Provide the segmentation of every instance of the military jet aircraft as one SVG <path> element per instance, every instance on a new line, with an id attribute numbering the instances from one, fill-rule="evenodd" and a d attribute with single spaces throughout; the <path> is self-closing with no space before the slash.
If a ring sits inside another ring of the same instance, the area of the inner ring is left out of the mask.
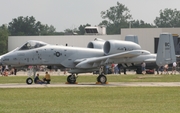
<path id="1" fill-rule="evenodd" d="M 97 48 L 86 48 L 74 47 L 54 45 L 51 45 L 41 41 L 30 40 L 19 48 L 17 48 L 14 50 L 6 54 L 1 57 L 1 61 L 3 65 L 20 66 L 39 65 L 56 66 L 59 68 L 70 68 L 69 73 L 71 73 L 72 74 L 67 77 L 67 82 L 74 84 L 76 81 L 76 75 L 74 74 L 81 73 L 92 72 L 95 70 L 100 69 L 101 66 L 106 66 L 104 65 L 115 63 L 119 63 L 129 65 L 134 65 L 139 64 L 143 62 L 151 62 L 155 64 L 162 65 L 171 63 L 175 61 L 176 61 L 174 50 L 174 44 L 172 39 L 172 35 L 164 33 L 165 34 L 160 34 L 160 38 L 158 52 L 156 57 L 156 54 L 152 54 L 148 51 L 144 50 L 141 49 L 141 46 L 133 42 L 128 41 L 116 40 L 109 40 L 102 43 L 99 45 L 104 45 L 102 49 L 98 48 L 102 46 L 97 45 L 98 49 Z M 107 80 L 106 76 L 102 71 L 97 78 L 97 81 L 103 84 L 105 84 Z M 31 84 L 33 83 L 33 79 L 31 78 L 27 78 L 27 81 L 26 79 L 27 84 Z"/>

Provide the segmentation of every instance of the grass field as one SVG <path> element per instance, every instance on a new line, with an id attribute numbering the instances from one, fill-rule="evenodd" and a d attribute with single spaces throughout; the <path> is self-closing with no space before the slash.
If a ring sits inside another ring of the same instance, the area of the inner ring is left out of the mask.
<path id="1" fill-rule="evenodd" d="M 3 113 L 178 113 L 180 110 L 180 92 L 179 87 L 110 87 L 104 87 L 102 88 L 46 88 L 18 89 L 0 89 L 0 112 Z"/>
<path id="2" fill-rule="evenodd" d="M 71 87 L 61 87 L 57 88 L 24 88 L 0 89 L 0 113 L 61 113 L 178 113 L 180 110 L 180 92 L 179 87 L 80 87 L 73 88 Z M 114 75 L 107 75 L 108 82 L 180 82 L 180 75 L 118 75 L 120 76 Z M 0 84 L 9 83 L 25 83 L 26 76 L 11 76 L 7 77 L 0 77 Z M 95 82 L 97 76 L 79 76 L 77 80 L 79 82 Z M 66 83 L 66 76 L 52 76 L 52 83 Z"/>

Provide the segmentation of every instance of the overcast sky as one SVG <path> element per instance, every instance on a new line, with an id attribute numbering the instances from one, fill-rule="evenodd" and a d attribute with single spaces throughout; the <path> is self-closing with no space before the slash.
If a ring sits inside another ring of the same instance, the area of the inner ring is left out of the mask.
<path id="1" fill-rule="evenodd" d="M 148 23 L 152 23 L 155 19 L 155 17 L 159 16 L 159 11 L 162 9 L 168 8 L 180 10 L 180 0 L 0 0 L 0 26 L 3 24 L 7 24 L 12 21 L 13 18 L 16 18 L 20 16 L 26 17 L 27 16 L 34 16 L 37 22 L 38 21 L 39 21 L 43 24 L 53 25 L 56 29 L 56 31 L 63 31 L 68 28 L 72 29 L 75 28 L 79 27 L 80 25 L 84 25 L 87 23 L 91 24 L 92 26 L 97 25 L 103 20 L 101 17 L 100 12 L 103 11 L 107 10 L 111 7 L 116 5 L 117 1 L 118 1 L 126 6 L 130 11 L 130 13 L 135 20 L 139 19 L 143 20 Z"/>

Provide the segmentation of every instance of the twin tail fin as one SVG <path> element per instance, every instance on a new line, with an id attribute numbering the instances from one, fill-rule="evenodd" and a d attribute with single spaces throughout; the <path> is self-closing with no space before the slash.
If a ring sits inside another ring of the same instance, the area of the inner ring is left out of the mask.
<path id="1" fill-rule="evenodd" d="M 173 38 L 172 34 L 168 33 L 164 33 L 160 34 L 160 35 L 157 54 L 156 60 L 156 64 L 159 66 L 163 66 L 167 64 L 172 64 L 170 63 L 176 62 L 176 58 L 174 44 Z"/>

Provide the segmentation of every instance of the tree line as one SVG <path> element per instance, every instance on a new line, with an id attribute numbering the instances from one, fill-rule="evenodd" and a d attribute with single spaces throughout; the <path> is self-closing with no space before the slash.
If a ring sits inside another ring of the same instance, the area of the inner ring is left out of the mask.
<path id="1" fill-rule="evenodd" d="M 147 23 L 142 20 L 134 20 L 131 14 L 130 15 L 130 10 L 125 5 L 118 2 L 117 2 L 116 6 L 111 7 L 105 11 L 101 11 L 100 14 L 103 20 L 98 24 L 101 25 L 105 25 L 106 27 L 106 33 L 109 34 L 120 34 L 121 32 L 121 28 L 130 28 L 128 27 L 135 28 L 153 28 L 157 27 L 161 28 L 176 27 L 180 27 L 180 11 L 176 9 L 171 9 L 167 8 L 163 10 L 160 10 L 159 13 L 160 13 L 158 17 L 155 17 L 154 24 L 150 23 Z M 88 24 L 81 25 L 77 28 L 71 29 L 66 29 L 62 32 L 57 32 L 55 27 L 52 25 L 43 24 L 39 21 L 36 21 L 35 17 L 32 16 L 28 17 L 30 16 L 22 17 L 24 16 L 19 16 L 19 17 L 12 19 L 12 20 L 8 25 L 4 25 L 0 26 L 0 54 L 3 54 L 7 52 L 7 40 L 8 36 L 27 36 L 48 35 L 74 35 L 72 34 L 84 35 L 86 26 L 91 26 L 91 24 L 87 23 Z"/>

